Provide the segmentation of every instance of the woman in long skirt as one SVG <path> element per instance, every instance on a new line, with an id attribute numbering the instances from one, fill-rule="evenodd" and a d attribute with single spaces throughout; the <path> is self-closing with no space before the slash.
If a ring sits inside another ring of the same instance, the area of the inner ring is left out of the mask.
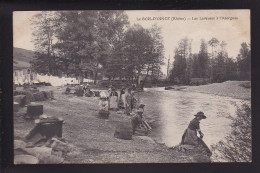
<path id="1" fill-rule="evenodd" d="M 127 89 L 125 93 L 125 112 L 128 116 L 130 114 L 132 110 L 131 107 L 131 103 L 132 99 L 130 91 L 129 90 L 131 89 Z"/>
<path id="2" fill-rule="evenodd" d="M 195 118 L 191 121 L 190 122 L 188 127 L 185 131 L 182 137 L 181 145 L 191 145 L 198 146 L 199 144 L 198 135 L 197 137 L 197 132 L 199 132 L 200 136 L 201 139 L 204 135 L 201 131 L 200 128 L 200 120 L 205 119 L 206 119 L 206 117 L 203 112 L 198 112 L 195 116 L 194 114 Z"/>

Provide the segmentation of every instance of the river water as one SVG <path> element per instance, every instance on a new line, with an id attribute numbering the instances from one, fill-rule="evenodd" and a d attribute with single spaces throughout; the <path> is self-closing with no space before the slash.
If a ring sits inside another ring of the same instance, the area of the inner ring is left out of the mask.
<path id="1" fill-rule="evenodd" d="M 187 127 L 189 123 L 194 117 L 195 114 L 199 111 L 203 111 L 208 118 L 201 120 L 200 127 L 204 135 L 203 139 L 206 143 L 209 146 L 216 143 L 225 137 L 229 133 L 231 129 L 230 125 L 231 121 L 225 117 L 228 115 L 235 116 L 236 110 L 236 105 L 241 106 L 242 102 L 249 103 L 249 101 L 214 95 L 194 92 L 170 90 L 164 90 L 164 88 L 148 88 L 143 92 L 138 95 L 140 101 L 146 104 L 144 113 L 145 117 L 150 124 L 154 128 L 151 135 L 157 142 L 164 143 L 169 147 L 171 147 L 179 144 L 184 131 Z"/>

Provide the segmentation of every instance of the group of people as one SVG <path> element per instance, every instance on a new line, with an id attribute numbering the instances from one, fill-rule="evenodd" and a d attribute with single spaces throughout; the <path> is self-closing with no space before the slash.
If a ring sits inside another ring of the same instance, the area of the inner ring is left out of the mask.
<path id="1" fill-rule="evenodd" d="M 123 109 L 125 114 L 128 115 L 132 115 L 131 120 L 132 125 L 134 134 L 136 130 L 139 125 L 143 125 L 147 130 L 151 130 L 151 128 L 147 122 L 145 120 L 143 114 L 145 105 L 143 104 L 139 104 L 137 103 L 137 99 L 135 97 L 135 91 L 134 87 L 129 88 L 123 87 L 118 93 L 116 90 L 113 86 L 110 86 L 107 92 L 101 92 L 100 95 L 100 105 L 104 110 L 109 111 L 110 108 L 111 110 L 111 100 L 115 99 L 117 109 Z M 200 128 L 200 121 L 207 118 L 203 112 L 199 112 L 193 116 L 195 116 L 195 118 L 191 120 L 189 124 L 182 137 L 181 144 L 182 145 L 187 145 L 200 146 L 205 149 L 206 149 L 208 153 L 211 153 L 207 146 L 203 141 L 202 139 L 204 135 L 201 131 Z M 199 137 L 198 138 L 197 133 L 199 133 Z"/>
<path id="2" fill-rule="evenodd" d="M 121 88 L 120 91 L 116 91 L 116 89 L 111 85 L 107 91 L 101 91 L 100 94 L 100 99 L 99 103 L 100 109 L 102 112 L 107 111 L 109 112 L 109 110 L 116 108 L 116 110 L 123 110 L 124 114 L 130 116 L 131 116 L 131 121 L 133 129 L 133 133 L 135 133 L 136 129 L 141 126 L 145 128 L 147 130 L 147 134 L 151 129 L 151 128 L 147 122 L 145 120 L 143 114 L 145 105 L 141 103 L 139 105 L 138 100 L 135 95 L 136 90 L 134 89 L 136 88 L 133 84 L 133 86 L 128 88 L 124 87 Z"/>
<path id="3" fill-rule="evenodd" d="M 130 115 L 130 114 L 134 108 L 138 108 L 136 107 L 137 105 L 137 100 L 135 96 L 135 91 L 133 87 L 129 88 L 127 88 L 123 87 L 120 91 L 120 93 L 118 99 L 118 108 L 120 109 L 124 109 L 126 114 L 129 115 Z"/>
<path id="4" fill-rule="evenodd" d="M 131 115 L 130 114 L 134 108 L 137 108 L 137 100 L 135 96 L 135 91 L 134 87 L 128 87 L 130 88 L 122 87 L 123 88 L 119 91 L 115 91 L 117 90 L 111 85 L 107 91 L 101 91 L 100 94 L 100 101 L 99 105 L 101 106 L 101 109 L 104 109 L 104 107 L 107 107 L 108 110 L 114 109 L 119 110 L 119 109 L 123 109 L 126 114 L 129 115 Z"/>

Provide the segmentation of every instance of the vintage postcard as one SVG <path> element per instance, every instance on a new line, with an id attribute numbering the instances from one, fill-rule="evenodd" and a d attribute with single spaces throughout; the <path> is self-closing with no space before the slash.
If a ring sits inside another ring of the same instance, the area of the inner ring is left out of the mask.
<path id="1" fill-rule="evenodd" d="M 127 10 L 123 11 L 109 10 L 89 10 L 77 11 L 13 11 L 13 90 L 14 100 L 13 104 L 14 134 L 14 164 L 73 164 L 112 163 L 190 163 L 213 162 L 252 162 L 251 89 L 251 61 L 250 10 Z"/>

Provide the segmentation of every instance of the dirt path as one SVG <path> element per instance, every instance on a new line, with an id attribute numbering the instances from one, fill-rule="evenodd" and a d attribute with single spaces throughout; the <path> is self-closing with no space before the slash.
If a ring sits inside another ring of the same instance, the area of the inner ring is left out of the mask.
<path id="1" fill-rule="evenodd" d="M 66 163 L 153 163 L 184 162 L 201 162 L 201 157 L 196 153 L 191 155 L 169 149 L 164 145 L 155 143 L 148 140 L 144 140 L 137 136 L 133 136 L 133 140 L 123 140 L 114 137 L 114 133 L 116 124 L 122 121 L 130 121 L 130 117 L 111 111 L 110 116 L 108 120 L 101 119 L 97 117 L 98 109 L 98 98 L 80 97 L 62 94 L 65 90 L 65 87 L 43 87 L 39 90 L 53 90 L 54 94 L 55 100 L 37 102 L 44 105 L 44 114 L 63 118 L 65 122 L 63 126 L 63 138 L 69 143 L 75 146 L 76 151 L 72 153 L 65 158 Z M 26 108 L 22 108 L 19 113 L 14 115 L 14 120 L 15 138 L 22 138 L 31 130 L 34 125 L 33 121 L 24 120 L 22 114 L 26 113 Z"/>

